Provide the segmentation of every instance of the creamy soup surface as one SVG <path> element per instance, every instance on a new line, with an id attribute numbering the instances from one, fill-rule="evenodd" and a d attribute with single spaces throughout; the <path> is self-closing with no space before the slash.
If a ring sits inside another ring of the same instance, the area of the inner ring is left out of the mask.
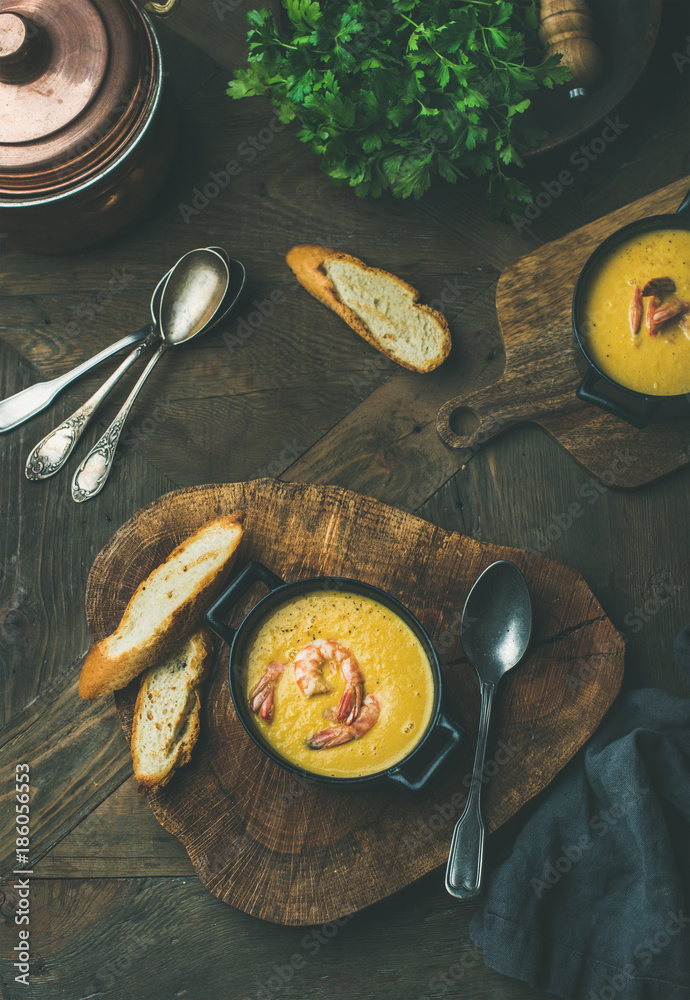
<path id="1" fill-rule="evenodd" d="M 589 282 L 583 312 L 587 351 L 601 371 L 623 386 L 650 395 L 679 395 L 690 391 L 690 323 L 685 334 L 677 317 L 661 325 L 656 336 L 648 335 L 644 315 L 637 334 L 633 337 L 630 326 L 629 309 L 635 284 L 642 288 L 653 278 L 670 277 L 676 285 L 676 291 L 662 295 L 662 301 L 674 298 L 690 302 L 690 231 L 669 229 L 640 235 L 622 244 L 606 258 Z"/>
<path id="2" fill-rule="evenodd" d="M 426 732 L 434 705 L 434 682 L 427 656 L 415 634 L 395 613 L 369 597 L 340 591 L 318 591 L 296 597 L 267 614 L 247 643 L 244 664 L 247 670 L 244 691 L 247 698 L 271 662 L 277 660 L 288 664 L 276 684 L 271 722 L 267 722 L 257 714 L 251 716 L 264 738 L 288 761 L 314 773 L 336 777 L 360 777 L 388 769 L 408 754 Z M 355 656 L 364 678 L 364 696 L 375 695 L 381 712 L 373 727 L 359 738 L 337 746 L 311 750 L 305 741 L 311 736 L 338 723 L 324 716 L 324 712 L 337 711 L 345 685 L 340 669 L 334 673 L 325 664 L 321 674 L 331 690 L 305 698 L 295 680 L 294 659 L 304 646 L 319 639 L 335 640 Z"/>

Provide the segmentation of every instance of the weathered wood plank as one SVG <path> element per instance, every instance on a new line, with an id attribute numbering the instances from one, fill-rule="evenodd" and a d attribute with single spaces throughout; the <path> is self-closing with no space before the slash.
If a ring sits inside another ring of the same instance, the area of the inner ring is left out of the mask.
<path id="1" fill-rule="evenodd" d="M 131 774 L 132 766 L 129 748 L 118 728 L 112 698 L 103 699 L 92 704 L 78 699 L 78 671 L 71 670 L 0 732 L 0 802 L 3 806 L 0 821 L 0 879 L 15 867 L 15 840 L 14 777 L 16 764 L 28 764 L 31 788 L 30 808 L 31 812 L 30 858 L 33 863 L 42 857 Z"/>
<path id="2" fill-rule="evenodd" d="M 481 1000 L 533 1000 L 539 994 L 486 968 L 467 931 L 475 905 L 450 902 L 438 874 L 349 919 L 305 929 L 280 927 L 257 921 L 220 903 L 194 879 L 37 880 L 31 884 L 31 969 L 29 986 L 15 983 L 10 963 L 16 936 L 14 924 L 0 925 L 1 986 L 4 1000 L 45 1000 L 46 995 L 84 1000 L 104 994 L 117 1000 L 145 997 L 198 998 L 210 995 L 244 997 L 254 1000 L 367 1000 L 373 996 L 387 1000 L 411 997 L 467 996 Z M 13 897 L 7 889 L 2 912 L 11 918 Z"/>
<path id="3" fill-rule="evenodd" d="M 7 528 L 0 539 L 0 657 L 3 681 L 0 697 L 0 726 L 10 720 L 57 678 L 88 645 L 88 635 L 82 609 L 85 582 L 93 557 L 114 531 L 135 509 L 169 489 L 172 483 L 149 467 L 135 454 L 115 470 L 107 488 L 85 508 L 72 502 L 70 491 L 70 470 L 76 467 L 74 460 L 59 474 L 43 482 L 28 482 L 23 471 L 30 450 L 45 434 L 78 406 L 74 399 L 64 394 L 54 405 L 15 430 L 1 436 L 0 459 L 0 517 Z M 0 389 L 3 399 L 34 381 L 20 355 L 0 341 Z M 101 431 L 95 427 L 88 429 L 74 456 L 84 455 Z"/>
<path id="4" fill-rule="evenodd" d="M 687 512 L 690 501 L 690 468 L 637 491 L 621 491 L 602 482 L 572 462 L 567 454 L 539 428 L 524 425 L 484 445 L 469 464 L 419 509 L 419 514 L 450 530 L 460 530 L 477 540 L 510 543 L 570 565 L 581 572 L 626 642 L 626 687 L 659 686 L 680 696 L 688 696 L 688 687 L 673 659 L 672 640 L 687 621 L 690 584 L 690 536 L 687 530 Z"/>
<path id="5" fill-rule="evenodd" d="M 189 857 L 180 842 L 165 830 L 154 817 L 146 798 L 139 790 L 137 780 L 132 776 L 125 780 L 46 855 L 35 866 L 35 874 L 41 878 L 123 878 L 141 876 L 183 876 L 196 878 Z"/>

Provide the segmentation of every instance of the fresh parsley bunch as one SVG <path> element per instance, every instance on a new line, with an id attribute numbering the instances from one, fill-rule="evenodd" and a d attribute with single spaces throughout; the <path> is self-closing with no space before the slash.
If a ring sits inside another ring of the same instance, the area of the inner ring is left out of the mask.
<path id="1" fill-rule="evenodd" d="M 421 197 L 436 173 L 452 183 L 459 177 L 489 175 L 488 196 L 492 216 L 505 219 L 516 203 L 532 201 L 529 188 L 505 170 L 523 164 L 520 152 L 537 144 L 545 134 L 524 118 L 533 94 L 541 85 L 550 87 L 569 78 L 568 68 L 557 65 L 560 55 L 543 61 L 543 51 L 536 38 L 537 18 L 533 0 L 473 0 L 284 0 L 290 30 L 281 31 L 270 11 L 263 9 L 249 11 L 249 67 L 236 72 L 227 92 L 236 98 L 265 93 L 274 105 L 282 122 L 300 119 L 299 137 L 321 156 L 323 169 L 336 182 L 349 184 L 359 196 L 378 196 L 386 189 L 398 197 Z"/>

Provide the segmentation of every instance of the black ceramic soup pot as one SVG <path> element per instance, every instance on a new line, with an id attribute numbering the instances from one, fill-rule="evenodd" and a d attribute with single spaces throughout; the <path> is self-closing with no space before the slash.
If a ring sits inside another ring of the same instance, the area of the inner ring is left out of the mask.
<path id="1" fill-rule="evenodd" d="M 206 614 L 205 618 L 210 628 L 230 645 L 229 678 L 231 695 L 240 721 L 251 738 L 266 755 L 289 771 L 306 777 L 311 781 L 341 787 L 363 787 L 386 779 L 415 792 L 424 789 L 465 737 L 464 729 L 442 711 L 442 678 L 438 658 L 428 635 L 414 615 L 396 599 L 381 589 L 357 580 L 337 577 L 317 577 L 286 583 L 260 562 L 251 562 L 230 584 Z M 260 622 L 277 607 L 296 596 L 320 590 L 333 590 L 354 593 L 373 599 L 396 614 L 412 631 L 422 645 L 428 659 L 434 682 L 434 703 L 427 729 L 410 753 L 394 766 L 380 772 L 360 777 L 338 778 L 317 774 L 299 767 L 286 760 L 265 740 L 255 724 L 247 701 L 245 655 L 247 644 Z M 230 610 L 252 585 L 259 581 L 263 582 L 270 590 L 248 613 L 236 631 L 223 622 Z"/>
<path id="2" fill-rule="evenodd" d="M 608 255 L 615 249 L 630 238 L 654 231 L 668 229 L 690 229 L 690 191 L 674 214 L 657 215 L 637 220 L 616 231 L 599 245 L 586 262 L 575 286 L 572 305 L 572 320 L 578 366 L 584 374 L 576 394 L 581 400 L 595 405 L 637 427 L 645 427 L 661 407 L 667 417 L 687 418 L 690 414 L 689 395 L 661 396 L 645 394 L 623 386 L 601 371 L 591 357 L 588 350 L 586 325 L 583 318 L 586 289 L 590 278 Z"/>

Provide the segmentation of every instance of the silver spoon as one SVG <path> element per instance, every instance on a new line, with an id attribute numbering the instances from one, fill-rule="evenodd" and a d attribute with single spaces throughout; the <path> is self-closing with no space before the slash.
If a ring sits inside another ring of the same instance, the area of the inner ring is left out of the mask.
<path id="1" fill-rule="evenodd" d="M 94 497 L 104 486 L 114 459 L 115 451 L 123 426 L 139 391 L 163 353 L 170 347 L 186 342 L 208 328 L 223 304 L 230 280 L 228 265 L 223 257 L 213 250 L 206 248 L 191 251 L 182 257 L 168 275 L 161 297 L 158 325 L 162 342 L 135 385 L 116 417 L 75 473 L 72 484 L 72 497 L 78 503 Z"/>
<path id="2" fill-rule="evenodd" d="M 151 328 L 147 325 L 139 330 L 124 337 L 101 351 L 91 358 L 62 375 L 50 380 L 38 382 L 0 401 L 0 433 L 13 429 L 38 413 L 51 403 L 57 394 L 82 375 L 120 351 L 144 339 Z"/>
<path id="3" fill-rule="evenodd" d="M 48 433 L 34 448 L 29 455 L 26 463 L 25 472 L 26 478 L 33 481 L 47 478 L 58 472 L 67 459 L 100 405 L 130 367 L 137 361 L 141 354 L 160 339 L 158 328 L 158 314 L 162 290 L 169 275 L 170 270 L 159 281 L 152 295 L 150 306 L 152 322 L 146 329 L 147 335 L 127 357 L 107 380 L 90 398 L 59 425 Z"/>
<path id="4" fill-rule="evenodd" d="M 64 464 L 92 418 L 104 400 L 126 372 L 138 359 L 142 353 L 159 340 L 158 317 L 162 290 L 169 275 L 169 270 L 159 282 L 154 291 L 150 305 L 152 323 L 143 329 L 147 334 L 146 338 L 122 363 L 118 368 L 93 396 L 47 435 L 37 444 L 28 457 L 25 469 L 26 478 L 32 481 L 45 479 L 57 473 Z M 223 248 L 209 247 L 213 252 L 220 254 L 230 269 L 230 288 L 220 310 L 209 327 L 217 324 L 227 313 L 235 301 L 244 283 L 244 267 L 240 262 L 231 259 Z M 235 293 L 230 302 L 230 292 Z"/>
<path id="5" fill-rule="evenodd" d="M 151 325 L 147 324 L 141 329 L 124 337 L 66 373 L 53 379 L 36 383 L 0 401 L 0 434 L 12 430 L 41 411 L 52 402 L 56 395 L 79 377 L 120 351 L 141 341 L 151 333 Z M 237 270 L 241 269 L 241 279 L 240 292 L 244 282 L 244 269 L 240 262 L 230 258 L 224 249 L 215 247 L 209 249 L 221 255 L 231 269 L 231 278 L 233 282 L 237 276 Z M 159 286 L 165 281 L 166 275 L 159 284 Z M 220 314 L 214 324 L 222 318 Z M 235 275 L 232 271 L 235 266 Z"/>
<path id="6" fill-rule="evenodd" d="M 462 614 L 460 636 L 464 652 L 476 671 L 480 682 L 481 705 L 477 743 L 470 789 L 464 810 L 455 827 L 449 853 L 445 885 L 450 894 L 460 899 L 471 899 L 479 895 L 481 886 L 484 836 L 484 824 L 481 814 L 480 797 L 491 708 L 495 690 L 503 675 L 519 663 L 529 645 L 532 623 L 532 612 L 530 596 L 524 577 L 515 564 L 502 560 L 493 563 L 479 576 L 469 593 Z"/>

